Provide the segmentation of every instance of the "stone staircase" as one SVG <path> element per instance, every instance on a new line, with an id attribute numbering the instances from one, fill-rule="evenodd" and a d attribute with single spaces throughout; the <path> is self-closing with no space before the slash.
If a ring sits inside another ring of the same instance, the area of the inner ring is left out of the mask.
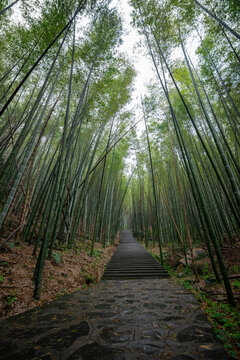
<path id="1" fill-rule="evenodd" d="M 147 279 L 164 278 L 169 277 L 168 272 L 146 251 L 133 237 L 130 231 L 126 230 L 121 232 L 120 243 L 115 253 L 108 264 L 106 269 L 103 275 L 102 280 L 114 280 Z"/>

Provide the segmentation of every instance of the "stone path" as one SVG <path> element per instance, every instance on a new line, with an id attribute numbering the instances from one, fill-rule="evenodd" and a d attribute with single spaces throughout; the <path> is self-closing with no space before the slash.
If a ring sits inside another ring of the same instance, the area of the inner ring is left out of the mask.
<path id="1" fill-rule="evenodd" d="M 114 254 L 107 267 L 103 276 L 103 280 L 111 280 L 133 279 L 164 278 L 169 277 L 169 275 L 165 269 L 136 241 L 133 237 L 130 231 L 122 231 L 121 236 L 121 240 L 117 250 Z"/>
<path id="2" fill-rule="evenodd" d="M 138 359 L 147 360 L 155 359 L 170 360 L 225 360 L 229 358 L 213 334 L 211 326 L 194 297 L 180 286 L 176 285 L 171 279 L 163 278 L 146 278 L 148 279 L 114 280 L 102 281 L 94 286 L 60 298 L 44 306 L 4 320 L 0 324 L 0 359 L 11 360 L 78 360 L 134 360 Z"/>

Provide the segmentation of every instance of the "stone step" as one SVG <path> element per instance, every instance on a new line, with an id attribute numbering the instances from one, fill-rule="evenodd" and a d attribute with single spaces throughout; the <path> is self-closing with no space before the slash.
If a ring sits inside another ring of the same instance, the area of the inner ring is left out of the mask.
<path id="1" fill-rule="evenodd" d="M 154 263 L 152 264 L 131 264 L 133 265 L 125 264 L 119 264 L 109 263 L 107 267 L 108 268 L 112 267 L 117 268 L 115 267 L 122 268 L 153 268 L 164 269 L 163 267 L 159 265 Z"/>
<path id="2" fill-rule="evenodd" d="M 169 274 L 162 275 L 152 274 L 147 274 L 149 275 L 143 274 L 139 274 L 141 275 L 136 274 L 118 275 L 113 274 L 115 275 L 103 275 L 102 280 L 118 280 L 139 279 L 153 279 L 160 278 L 158 279 L 165 278 L 169 278 Z"/>
<path id="3" fill-rule="evenodd" d="M 111 263 L 109 263 L 108 266 L 112 266 L 116 267 L 115 266 L 121 267 L 125 266 L 124 267 L 151 267 L 155 266 L 153 267 L 163 268 L 163 267 L 157 264 L 154 263 L 150 264 L 152 263 L 144 264 L 146 263 L 140 264 L 134 264 L 134 263 L 130 265 L 126 263 L 127 264 L 122 263 L 124 264 L 116 264 L 113 262 Z"/>
<path id="4" fill-rule="evenodd" d="M 135 276 L 133 275 L 142 276 L 158 275 L 161 276 L 169 276 L 169 274 L 167 273 L 161 273 L 156 271 L 146 272 L 142 271 L 134 272 L 129 271 L 127 272 L 107 272 L 103 275 L 112 276 L 129 276 L 127 275 Z"/>
<path id="5" fill-rule="evenodd" d="M 107 266 L 102 278 L 103 280 L 140 279 L 148 279 L 165 278 L 170 276 L 167 271 L 134 239 L 130 232 L 127 232 L 127 235 L 121 236 L 119 245 L 115 253 L 110 261 Z"/>
<path id="6" fill-rule="evenodd" d="M 110 280 L 119 279 L 131 279 L 129 278 L 138 279 L 157 278 L 168 278 L 169 276 L 169 274 L 158 274 L 154 273 L 144 274 L 145 273 L 137 274 L 133 274 L 130 273 L 126 274 L 107 274 L 103 275 L 102 279 L 112 279 Z"/>
<path id="7" fill-rule="evenodd" d="M 112 268 L 106 268 L 105 272 L 106 271 L 151 271 L 166 272 L 166 270 L 159 268 L 151 267 L 147 268 L 143 267 L 135 268 L 125 267 L 127 268 L 114 267 L 110 267 Z"/>
<path id="8" fill-rule="evenodd" d="M 138 269 L 139 270 L 132 269 L 126 270 L 116 269 L 114 270 L 107 270 L 105 271 L 106 275 L 108 273 L 113 273 L 111 274 L 116 273 L 116 274 L 119 273 L 123 274 L 132 273 L 146 273 L 146 274 L 154 272 L 154 273 L 161 274 L 168 274 L 168 272 L 166 271 L 162 271 L 151 269 L 153 270 L 149 269 L 150 270 Z"/>
<path id="9" fill-rule="evenodd" d="M 126 271 L 152 271 L 152 270 L 160 272 L 167 272 L 164 269 L 152 267 L 146 268 L 147 267 L 139 268 L 141 267 L 137 268 L 131 268 L 133 267 L 129 268 L 128 267 L 124 268 L 112 267 L 110 268 L 106 268 L 105 272 L 106 271 L 121 271 L 119 270 Z"/>
<path id="10" fill-rule="evenodd" d="M 113 265 L 112 264 L 120 266 L 144 266 L 142 265 L 150 266 L 154 266 L 152 265 L 158 266 L 160 267 L 161 265 L 159 263 L 155 262 L 147 262 L 143 261 L 138 263 L 139 262 L 133 262 L 130 264 L 127 262 L 118 262 L 113 261 L 109 262 L 109 265 Z"/>
<path id="11" fill-rule="evenodd" d="M 146 275 L 147 276 L 153 275 L 166 276 L 164 275 L 169 276 L 169 274 L 165 271 L 156 271 L 152 270 L 148 271 L 140 271 L 130 270 L 128 271 L 117 270 L 113 271 L 105 271 L 104 276 L 107 275 L 116 276 L 120 276 L 131 275 L 131 276 L 135 275 L 142 276 Z"/>

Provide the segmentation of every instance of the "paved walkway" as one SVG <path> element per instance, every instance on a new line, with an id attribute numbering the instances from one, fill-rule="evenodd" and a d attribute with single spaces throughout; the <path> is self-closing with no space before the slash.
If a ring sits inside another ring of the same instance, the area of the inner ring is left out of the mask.
<path id="1" fill-rule="evenodd" d="M 103 277 L 103 280 L 142 279 L 165 278 L 170 276 L 165 269 L 136 241 L 133 237 L 130 231 L 122 231 L 121 236 L 121 240 L 117 250 L 114 254 L 107 267 Z"/>
<path id="2" fill-rule="evenodd" d="M 138 359 L 147 360 L 155 359 L 170 360 L 224 360 L 229 359 L 222 347 L 214 336 L 210 325 L 194 297 L 180 286 L 176 285 L 171 279 L 163 278 L 144 278 L 146 279 L 116 280 L 102 281 L 92 287 L 60 298 L 44 306 L 7 319 L 0 323 L 0 359 L 11 360 L 58 360 L 134 360 Z M 126 232 L 122 234 L 122 241 L 128 236 Z"/>

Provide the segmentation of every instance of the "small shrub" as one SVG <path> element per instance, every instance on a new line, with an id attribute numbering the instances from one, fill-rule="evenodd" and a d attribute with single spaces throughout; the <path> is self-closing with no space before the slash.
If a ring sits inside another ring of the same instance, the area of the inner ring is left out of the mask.
<path id="1" fill-rule="evenodd" d="M 60 253 L 54 252 L 52 254 L 52 258 L 55 265 L 59 265 L 61 261 L 62 255 Z"/>
<path id="2" fill-rule="evenodd" d="M 189 280 L 184 280 L 182 284 L 186 289 L 191 289 L 192 287 L 192 282 Z"/>
<path id="3" fill-rule="evenodd" d="M 232 283 L 233 286 L 239 289 L 240 289 L 240 280 L 234 280 Z"/>
<path id="4" fill-rule="evenodd" d="M 91 275 L 90 274 L 86 274 L 85 276 L 86 284 L 89 285 L 91 283 L 95 283 L 96 279 Z"/>
<path id="5" fill-rule="evenodd" d="M 7 245 L 6 249 L 5 247 L 6 251 L 10 250 L 14 250 L 13 249 L 15 245 L 13 242 L 8 242 Z"/>
<path id="6" fill-rule="evenodd" d="M 207 262 L 206 261 L 203 265 L 202 270 L 202 274 L 208 276 L 209 274 L 209 267 Z"/>
<path id="7" fill-rule="evenodd" d="M 94 250 L 93 252 L 93 256 L 96 257 L 100 256 L 102 251 L 100 250 Z"/>
<path id="8" fill-rule="evenodd" d="M 224 304 L 209 300 L 206 300 L 206 306 L 205 310 L 210 318 L 212 322 L 215 332 L 218 338 L 219 339 L 224 342 L 224 346 L 225 348 L 233 358 L 238 358 L 238 353 L 237 349 L 240 345 L 240 336 L 239 327 L 240 319 L 239 312 L 228 304 Z"/>
<path id="9" fill-rule="evenodd" d="M 12 305 L 16 300 L 17 298 L 13 296 L 10 295 L 6 297 L 7 305 L 8 307 L 12 306 Z"/>
<path id="10" fill-rule="evenodd" d="M 61 291 L 56 294 L 56 298 L 59 298 L 60 296 L 67 295 L 70 293 L 68 292 L 67 292 L 65 288 L 63 288 L 60 290 Z"/>
<path id="11" fill-rule="evenodd" d="M 240 271 L 240 265 L 234 265 L 233 268 L 233 273 L 239 273 Z"/>

